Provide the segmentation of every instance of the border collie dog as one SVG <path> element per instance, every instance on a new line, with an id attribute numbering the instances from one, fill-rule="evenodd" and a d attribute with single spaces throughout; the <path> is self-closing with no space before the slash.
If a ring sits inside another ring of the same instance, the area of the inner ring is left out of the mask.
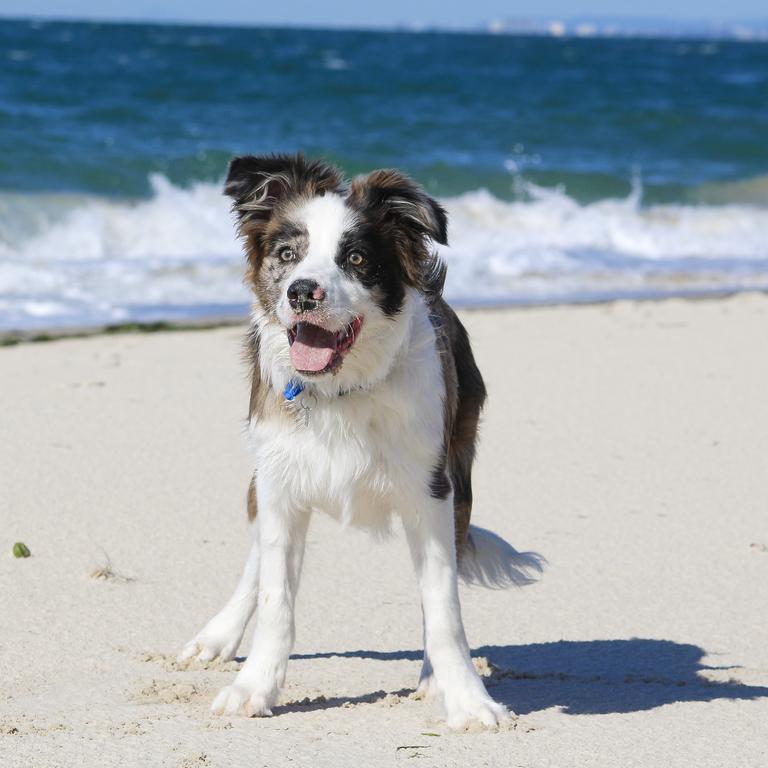
<path id="1" fill-rule="evenodd" d="M 253 367 L 248 426 L 255 468 L 248 496 L 249 517 L 254 521 L 255 539 L 240 580 L 229 602 L 182 651 L 181 659 L 233 658 L 250 617 L 257 612 L 253 647 L 232 685 L 223 689 L 212 703 L 214 713 L 268 716 L 277 700 L 294 640 L 294 608 L 310 514 L 320 510 L 347 524 L 385 532 L 395 514 L 402 520 L 417 575 L 423 613 L 424 661 L 416 694 L 441 696 L 450 728 L 461 729 L 474 719 L 491 727 L 509 718 L 508 710 L 489 696 L 472 663 L 461 617 L 457 580 L 496 587 L 527 583 L 541 566 L 537 555 L 518 552 L 492 532 L 469 525 L 472 502 L 471 474 L 479 415 L 487 394 L 463 325 L 441 296 L 446 271 L 431 243 L 447 244 L 446 212 L 409 178 L 393 170 L 380 170 L 346 183 L 336 168 L 298 156 L 236 157 L 230 164 L 224 192 L 231 197 L 248 260 L 247 280 L 255 295 L 247 349 Z"/>

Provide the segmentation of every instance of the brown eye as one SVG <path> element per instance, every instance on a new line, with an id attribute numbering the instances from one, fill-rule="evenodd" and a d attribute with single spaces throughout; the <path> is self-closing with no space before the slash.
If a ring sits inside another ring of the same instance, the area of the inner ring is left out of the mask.
<path id="1" fill-rule="evenodd" d="M 364 257 L 358 252 L 351 252 L 348 257 L 348 261 L 351 265 L 355 266 L 359 266 L 364 262 Z"/>
<path id="2" fill-rule="evenodd" d="M 296 257 L 295 252 L 292 248 L 288 247 L 282 249 L 279 253 L 279 258 L 284 262 L 289 262 L 294 261 Z"/>

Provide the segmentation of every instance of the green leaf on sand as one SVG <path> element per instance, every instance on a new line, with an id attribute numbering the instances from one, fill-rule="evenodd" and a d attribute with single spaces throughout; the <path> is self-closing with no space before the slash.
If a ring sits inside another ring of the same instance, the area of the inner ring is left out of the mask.
<path id="1" fill-rule="evenodd" d="M 22 542 L 16 542 L 13 547 L 13 553 L 14 557 L 19 558 L 25 558 L 30 557 L 31 553 L 28 547 Z"/>

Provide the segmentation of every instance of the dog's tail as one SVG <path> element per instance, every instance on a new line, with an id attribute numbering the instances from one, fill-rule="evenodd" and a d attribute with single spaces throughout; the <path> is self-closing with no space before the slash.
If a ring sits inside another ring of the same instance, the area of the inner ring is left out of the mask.
<path id="1" fill-rule="evenodd" d="M 462 551 L 458 566 L 459 574 L 464 582 L 469 585 L 478 585 L 490 588 L 501 589 L 513 586 L 522 586 L 532 583 L 541 572 L 546 561 L 542 556 L 534 552 L 519 552 L 503 539 L 491 531 L 475 526 L 470 526 L 466 542 Z"/>

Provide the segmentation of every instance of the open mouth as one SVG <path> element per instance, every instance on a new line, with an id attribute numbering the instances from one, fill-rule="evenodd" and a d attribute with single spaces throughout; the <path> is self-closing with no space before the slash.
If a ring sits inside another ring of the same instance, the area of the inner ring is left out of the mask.
<path id="1" fill-rule="evenodd" d="M 343 329 L 336 333 L 308 322 L 299 322 L 287 331 L 290 348 L 290 355 L 293 366 L 300 373 L 317 375 L 337 370 L 354 343 L 362 325 L 362 317 L 356 317 Z"/>

